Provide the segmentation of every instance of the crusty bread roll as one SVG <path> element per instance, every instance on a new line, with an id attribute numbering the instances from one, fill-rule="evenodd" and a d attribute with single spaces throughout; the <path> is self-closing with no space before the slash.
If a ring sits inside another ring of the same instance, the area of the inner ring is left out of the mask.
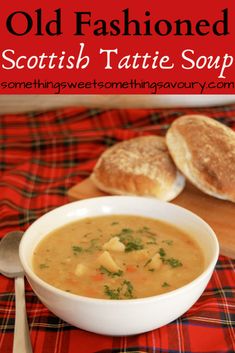
<path id="1" fill-rule="evenodd" d="M 118 143 L 105 151 L 100 157 L 93 171 L 91 177 L 96 186 L 103 191 L 113 194 L 132 195 L 151 196 L 162 200 L 169 201 L 176 197 L 182 190 L 185 184 L 185 179 L 177 169 L 170 156 L 165 142 L 165 138 L 156 136 L 146 136 L 135 138 Z"/>
<path id="2" fill-rule="evenodd" d="M 202 191 L 212 196 L 223 199 L 235 202 L 235 131 L 211 118 L 200 115 L 186 115 L 175 120 L 169 129 L 166 136 L 166 142 L 172 157 L 176 165 L 183 174 L 198 188 Z"/>

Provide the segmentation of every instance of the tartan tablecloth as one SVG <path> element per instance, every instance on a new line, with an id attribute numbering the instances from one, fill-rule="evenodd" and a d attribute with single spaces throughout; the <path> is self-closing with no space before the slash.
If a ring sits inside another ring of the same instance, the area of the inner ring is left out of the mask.
<path id="1" fill-rule="evenodd" d="M 98 157 L 104 149 L 118 141 L 145 134 L 153 134 L 164 135 L 173 120 L 185 113 L 201 113 L 217 119 L 235 129 L 235 105 L 221 107 L 186 109 L 123 110 L 70 108 L 47 112 L 35 112 L 23 115 L 0 115 L 0 238 L 9 231 L 19 229 L 24 230 L 37 218 L 53 208 L 68 202 L 66 193 L 69 188 L 89 175 Z M 222 353 L 235 351 L 235 287 L 234 260 L 221 256 L 211 279 L 203 295 L 190 310 L 177 320 L 161 328 L 144 334 L 127 337 L 110 337 L 93 334 L 71 326 L 50 313 L 38 299 L 26 282 L 26 290 L 27 312 L 33 349 L 34 353 L 57 353 L 134 352 L 163 353 L 167 352 L 178 353 Z M 14 281 L 0 275 L 0 353 L 12 352 L 14 321 L 15 310 L 14 305 Z"/>

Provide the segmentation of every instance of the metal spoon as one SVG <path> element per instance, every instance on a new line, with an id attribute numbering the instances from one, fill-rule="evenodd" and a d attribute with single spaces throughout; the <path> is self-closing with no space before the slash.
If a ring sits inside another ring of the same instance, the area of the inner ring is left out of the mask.
<path id="1" fill-rule="evenodd" d="M 23 232 L 18 231 L 14 231 L 9 233 L 4 236 L 0 243 L 0 272 L 7 277 L 11 278 L 15 278 L 15 297 L 16 313 L 14 334 L 13 347 L 13 353 L 32 353 L 32 348 L 30 340 L 28 323 L 27 320 L 25 300 L 24 273 L 20 262 L 19 255 L 19 244 L 23 234 Z"/>

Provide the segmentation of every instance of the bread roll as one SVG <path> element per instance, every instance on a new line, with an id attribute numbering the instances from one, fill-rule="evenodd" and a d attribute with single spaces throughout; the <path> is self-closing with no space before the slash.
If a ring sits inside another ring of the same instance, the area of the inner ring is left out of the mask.
<path id="1" fill-rule="evenodd" d="M 162 200 L 169 201 L 176 197 L 183 189 L 185 182 L 185 178 L 179 173 L 170 156 L 164 138 L 156 136 L 143 136 L 118 143 L 104 152 L 99 159 L 93 171 L 91 177 L 96 186 L 100 189 L 111 194 L 132 195 L 151 196 Z"/>
<path id="2" fill-rule="evenodd" d="M 172 157 L 176 165 L 183 174 L 198 188 L 205 193 L 218 198 L 235 202 L 235 131 L 211 118 L 200 115 L 186 115 L 175 120 L 169 129 L 166 136 L 166 142 Z"/>

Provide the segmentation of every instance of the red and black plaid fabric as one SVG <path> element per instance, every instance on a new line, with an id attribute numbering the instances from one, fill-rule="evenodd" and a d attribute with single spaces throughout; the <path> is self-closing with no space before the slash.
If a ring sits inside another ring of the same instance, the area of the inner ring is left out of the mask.
<path id="1" fill-rule="evenodd" d="M 68 202 L 66 190 L 89 175 L 98 157 L 104 149 L 118 141 L 145 134 L 153 134 L 164 135 L 169 126 L 175 118 L 187 113 L 198 113 L 205 114 L 226 124 L 235 130 L 235 105 L 207 108 L 183 109 L 126 110 L 71 108 L 42 113 L 36 112 L 28 114 L 0 116 L 0 238 L 9 231 L 19 229 L 24 230 L 37 218 L 53 208 Z M 144 334 L 127 337 L 109 337 L 94 334 L 73 327 L 52 314 L 40 302 L 26 282 L 26 290 L 27 312 L 33 349 L 34 353 L 116 353 L 120 352 L 177 353 L 231 353 L 235 351 L 235 287 L 234 260 L 221 256 L 211 279 L 203 295 L 189 311 L 177 320 L 159 329 Z M 0 353 L 12 353 L 15 308 L 14 303 L 14 281 L 0 275 Z"/>

